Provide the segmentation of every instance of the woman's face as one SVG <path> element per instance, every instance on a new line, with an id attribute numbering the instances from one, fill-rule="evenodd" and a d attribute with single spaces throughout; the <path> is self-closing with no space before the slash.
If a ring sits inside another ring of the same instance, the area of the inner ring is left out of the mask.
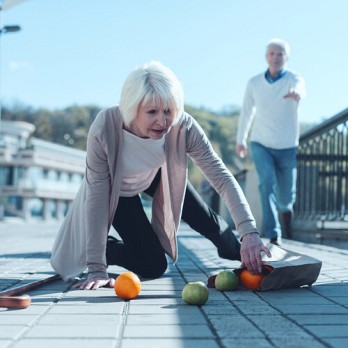
<path id="1" fill-rule="evenodd" d="M 169 132 L 174 120 L 175 116 L 175 111 L 171 109 L 164 109 L 163 106 L 158 106 L 153 101 L 139 107 L 136 117 L 129 125 L 128 130 L 133 134 L 139 137 L 144 138 L 150 138 L 156 140 L 160 139 Z"/>
<path id="2" fill-rule="evenodd" d="M 279 47 L 275 45 L 271 45 L 268 49 L 266 55 L 267 62 L 269 66 L 269 69 L 271 73 L 278 73 L 284 66 L 286 62 L 287 58 L 287 57 L 284 51 Z"/>

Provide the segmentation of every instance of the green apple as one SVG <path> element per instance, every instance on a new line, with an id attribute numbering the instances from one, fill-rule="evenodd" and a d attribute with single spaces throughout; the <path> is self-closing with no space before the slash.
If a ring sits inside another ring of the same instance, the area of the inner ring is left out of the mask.
<path id="1" fill-rule="evenodd" d="M 225 270 L 227 271 L 222 271 L 218 273 L 215 279 L 215 288 L 219 290 L 220 291 L 226 291 L 235 290 L 237 287 L 239 283 L 239 279 L 237 275 L 232 271 Z"/>
<path id="2" fill-rule="evenodd" d="M 182 298 L 186 303 L 194 305 L 202 305 L 206 303 L 208 299 L 209 294 L 207 286 L 202 282 L 200 281 L 196 281 L 198 282 L 190 282 L 186 284 L 182 291 Z"/>

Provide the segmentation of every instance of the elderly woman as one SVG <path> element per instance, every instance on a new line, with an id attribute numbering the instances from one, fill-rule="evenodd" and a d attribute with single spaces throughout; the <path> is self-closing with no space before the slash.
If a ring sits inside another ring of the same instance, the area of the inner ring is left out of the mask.
<path id="1" fill-rule="evenodd" d="M 171 70 L 157 62 L 151 62 L 135 69 L 124 82 L 119 105 L 100 111 L 88 133 L 86 168 L 85 178 L 69 211 L 60 229 L 53 247 L 51 262 L 53 268 L 66 280 L 73 278 L 88 268 L 88 278 L 76 286 L 81 289 L 96 289 L 102 286 L 114 286 L 114 280 L 108 277 L 107 265 L 119 265 L 145 278 L 156 278 L 161 276 L 167 268 L 167 254 L 176 262 L 178 258 L 177 233 L 181 219 L 214 243 L 221 257 L 238 260 L 255 274 L 262 271 L 261 251 L 270 254 L 260 238 L 247 202 L 237 182 L 214 151 L 207 137 L 193 117 L 183 111 L 184 99 L 181 85 Z M 240 244 L 224 220 L 209 208 L 187 180 L 187 154 L 194 161 L 224 200 L 231 214 L 242 242 Z M 143 191 L 153 197 L 151 223 L 144 211 L 139 194 Z M 107 236 L 112 224 L 122 240 Z"/>

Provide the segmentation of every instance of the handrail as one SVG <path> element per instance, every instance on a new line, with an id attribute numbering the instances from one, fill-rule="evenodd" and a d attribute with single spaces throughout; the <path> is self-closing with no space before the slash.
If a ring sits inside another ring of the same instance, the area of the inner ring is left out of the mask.
<path id="1" fill-rule="evenodd" d="M 331 118 L 324 121 L 320 124 L 309 129 L 303 132 L 300 136 L 299 142 L 301 143 L 319 135 L 348 120 L 347 118 L 348 116 L 348 108 L 347 108 Z"/>
<path id="2" fill-rule="evenodd" d="M 346 109 L 331 118 L 303 133 L 300 137 L 297 159 L 297 167 L 298 171 L 297 184 L 297 198 L 295 206 L 295 215 L 297 218 L 317 221 L 346 221 L 348 218 L 348 109 Z"/>

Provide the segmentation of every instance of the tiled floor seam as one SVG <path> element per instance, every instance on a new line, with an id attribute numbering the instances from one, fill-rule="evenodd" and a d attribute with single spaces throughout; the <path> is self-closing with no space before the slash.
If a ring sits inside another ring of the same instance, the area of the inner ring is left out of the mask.
<path id="1" fill-rule="evenodd" d="M 323 295 L 324 294 L 319 293 L 314 290 L 312 290 L 311 288 L 308 290 L 315 294 L 333 303 L 334 304 L 344 308 L 347 308 L 348 310 L 348 305 L 343 305 L 340 303 L 334 301 L 333 299 Z M 345 282 L 341 282 L 342 284 Z"/>
<path id="2" fill-rule="evenodd" d="M 118 326 L 115 338 L 115 342 L 113 348 L 121 348 L 122 344 L 123 336 L 124 336 L 124 332 L 127 322 L 128 315 L 130 303 L 129 301 L 125 301 L 122 309 L 120 321 Z"/>
<path id="3" fill-rule="evenodd" d="M 63 292 L 58 296 L 53 301 L 48 307 L 46 310 L 45 310 L 40 314 L 38 316 L 31 324 L 26 326 L 20 334 L 8 344 L 5 348 L 11 348 L 15 346 L 21 339 L 25 338 L 25 335 L 32 329 L 39 324 L 42 319 L 57 305 L 60 299 L 64 297 L 66 293 L 67 293 L 71 290 L 71 286 Z"/>
<path id="4" fill-rule="evenodd" d="M 304 331 L 311 337 L 318 341 L 326 347 L 330 347 L 326 342 L 322 341 L 322 339 L 316 336 L 308 330 L 300 325 L 278 309 L 269 303 L 267 301 L 257 294 L 259 298 L 286 319 L 293 323 L 302 330 Z M 236 306 L 231 299 L 224 295 L 227 300 L 234 306 L 239 313 L 262 333 L 269 344 L 276 347 L 273 342 L 271 337 L 268 336 L 266 332 L 262 329 L 247 315 Z M 191 254 L 187 253 L 185 255 L 194 263 L 196 267 L 206 274 L 202 268 L 199 264 L 200 258 L 196 256 L 193 257 Z M 209 316 L 207 315 L 201 310 L 209 325 L 212 331 L 219 341 L 221 341 L 221 339 L 216 332 L 216 331 L 209 319 Z M 185 245 L 180 246 L 184 249 L 186 249 Z M 179 271 L 181 273 L 180 268 Z"/>
<path id="5" fill-rule="evenodd" d="M 202 314 L 202 315 L 206 321 L 209 328 L 213 334 L 216 342 L 217 343 L 219 347 L 223 348 L 226 347 L 222 344 L 221 339 L 216 331 L 214 326 L 209 319 L 208 315 L 205 313 L 201 306 L 199 306 L 199 309 Z M 178 265 L 175 265 L 178 272 L 184 280 L 186 282 L 188 282 L 188 280 L 185 275 L 182 271 Z M 188 254 L 186 254 L 187 258 L 188 256 L 192 262 L 204 273 L 202 269 L 192 259 Z M 184 248 L 185 248 L 185 246 L 181 246 Z"/>
<path id="6" fill-rule="evenodd" d="M 282 312 L 270 303 L 268 302 L 261 296 L 256 292 L 256 295 L 264 302 L 268 305 L 275 310 L 280 313 L 281 316 L 290 322 L 294 324 L 298 327 L 303 331 L 307 333 L 309 336 L 313 338 L 317 341 L 322 344 L 326 347 L 332 347 L 321 338 L 315 335 L 305 327 L 301 325 L 291 318 L 286 314 Z M 252 319 L 250 319 L 255 326 L 257 327 L 256 323 L 253 322 Z M 269 341 L 272 338 L 267 337 Z M 263 332 L 264 331 L 259 328 L 258 329 Z M 326 298 L 323 296 L 322 296 L 322 297 Z"/>
<path id="7" fill-rule="evenodd" d="M 222 344 L 222 340 L 219 336 L 214 326 L 211 322 L 208 315 L 205 312 L 202 308 L 203 307 L 199 306 L 199 309 L 202 315 L 205 319 L 207 323 L 207 325 L 212 332 L 213 333 L 215 342 L 217 343 L 220 348 L 224 348 L 226 347 Z M 187 281 L 187 280 L 184 274 L 178 266 L 176 264 L 176 268 L 178 272 L 185 281 Z M 197 266 L 195 262 L 191 259 L 194 263 Z M 186 255 L 186 256 L 190 257 L 187 255 Z M 201 269 L 200 267 L 199 269 Z"/>
<path id="8" fill-rule="evenodd" d="M 275 347 L 276 347 L 262 329 L 258 327 L 255 323 L 234 304 L 233 301 L 224 294 L 224 296 L 232 305 L 236 310 L 238 312 L 262 333 L 269 344 Z M 225 347 L 222 343 L 222 342 L 224 338 L 219 336 L 214 326 L 211 322 L 208 314 L 204 312 L 204 311 L 201 307 L 200 309 L 201 311 L 208 324 L 209 327 L 213 333 L 215 337 L 216 342 L 218 343 L 221 348 Z M 200 266 L 199 266 L 197 261 L 201 261 L 200 260 L 197 256 L 193 257 L 188 253 L 184 254 L 194 263 L 197 268 L 207 275 L 206 271 Z M 184 276 L 181 271 L 177 266 L 179 274 L 182 274 L 183 278 L 186 280 L 185 276 Z M 183 244 L 181 248 L 186 248 Z"/>
<path id="9" fill-rule="evenodd" d="M 10 284 L 3 289 L 0 289 L 1 291 L 5 291 L 8 289 L 10 289 L 16 287 L 21 283 L 26 280 L 35 275 L 40 273 L 44 267 L 47 267 L 47 265 L 40 267 L 34 271 L 30 271 L 24 274 L 23 275 L 22 277 L 15 282 Z M 4 275 L 14 273 L 12 272 L 18 269 L 20 269 L 23 267 L 14 267 L 16 268 L 12 268 L 10 271 L 2 273 L 0 276 L 3 277 Z"/>

